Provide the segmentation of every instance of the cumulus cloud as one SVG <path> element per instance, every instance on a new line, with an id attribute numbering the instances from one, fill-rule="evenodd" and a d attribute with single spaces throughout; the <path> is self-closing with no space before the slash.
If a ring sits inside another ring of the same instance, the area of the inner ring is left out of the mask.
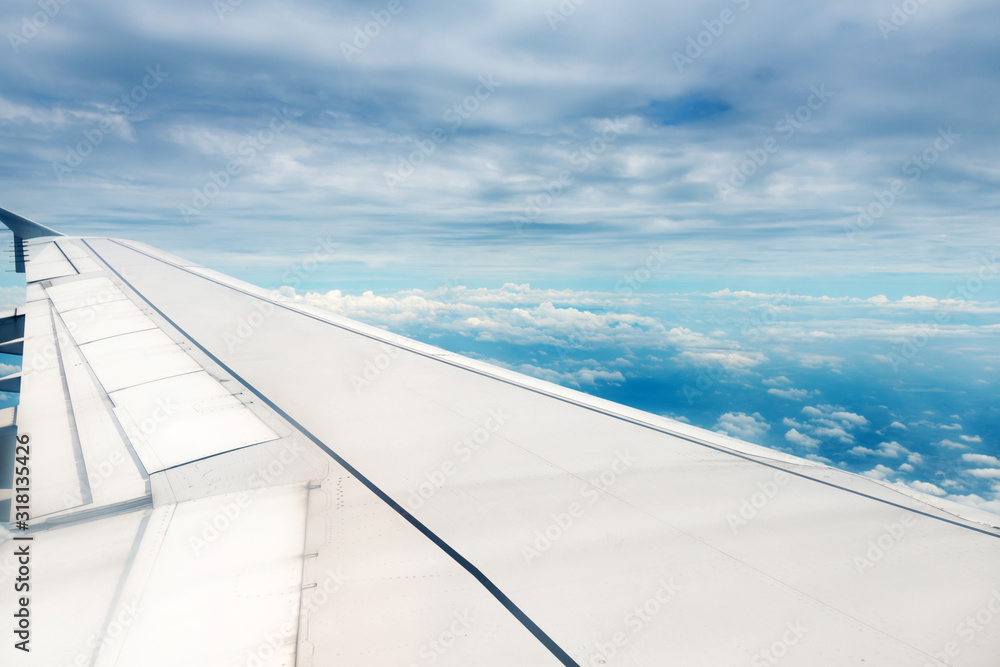
<path id="1" fill-rule="evenodd" d="M 811 437 L 800 432 L 797 429 L 793 428 L 785 433 L 785 439 L 792 443 L 800 446 L 813 448 L 819 446 L 819 440 Z"/>
<path id="2" fill-rule="evenodd" d="M 905 482 L 905 485 L 914 490 L 930 495 L 941 497 L 946 496 L 948 493 L 935 484 L 918 480 L 913 481 Z"/>
<path id="3" fill-rule="evenodd" d="M 830 428 L 826 427 L 819 427 L 812 430 L 815 435 L 826 438 L 837 439 L 841 442 L 847 444 L 854 442 L 854 436 L 848 433 L 841 427 Z"/>
<path id="4" fill-rule="evenodd" d="M 837 411 L 830 414 L 833 419 L 848 423 L 854 426 L 865 426 L 868 424 L 868 420 L 864 416 L 846 411 Z"/>
<path id="5" fill-rule="evenodd" d="M 982 443 L 982 438 L 977 435 L 975 436 L 961 435 L 958 437 L 963 441 L 969 443 Z"/>
<path id="6" fill-rule="evenodd" d="M 968 446 L 962 443 L 956 442 L 952 440 L 948 439 L 943 439 L 937 443 L 941 446 L 958 449 L 968 449 Z"/>
<path id="7" fill-rule="evenodd" d="M 875 468 L 862 473 L 865 476 L 874 479 L 882 481 L 886 480 L 895 475 L 895 471 L 891 468 L 882 464 L 878 464 Z"/>
<path id="8" fill-rule="evenodd" d="M 875 455 L 888 458 L 896 458 L 910 454 L 909 450 L 904 447 L 895 441 L 880 443 L 875 450 L 862 447 L 855 447 L 849 452 L 861 455 Z"/>
<path id="9" fill-rule="evenodd" d="M 766 433 L 771 428 L 759 413 L 748 414 L 740 412 L 727 412 L 721 416 L 714 427 L 714 431 L 725 433 L 734 437 L 746 440 L 752 440 Z"/>
<path id="10" fill-rule="evenodd" d="M 986 465 L 1000 467 L 1000 458 L 988 455 L 967 453 L 962 455 L 962 460 L 966 462 L 982 465 Z"/>
<path id="11" fill-rule="evenodd" d="M 626 379 L 620 371 L 612 371 L 590 368 L 583 368 L 573 371 L 560 371 L 528 364 L 511 365 L 499 360 L 489 360 L 493 364 L 508 368 L 533 377 L 557 384 L 575 387 L 593 387 L 601 383 L 614 384 L 622 384 Z"/>
<path id="12" fill-rule="evenodd" d="M 808 396 L 809 392 L 805 390 L 793 388 L 782 389 L 776 388 L 771 388 L 767 390 L 768 394 L 791 400 L 802 400 Z"/>
<path id="13" fill-rule="evenodd" d="M 806 406 L 801 409 L 801 414 L 808 419 L 801 428 L 817 438 L 835 440 L 843 444 L 851 444 L 855 442 L 854 430 L 867 427 L 869 423 L 868 419 L 862 415 L 848 411 L 838 406 L 824 404 L 816 406 Z M 877 452 L 860 446 L 851 451 L 857 455 L 864 455 Z M 883 450 L 880 454 L 888 456 L 893 446 Z"/>
<path id="14" fill-rule="evenodd" d="M 984 498 L 977 494 L 956 494 L 954 495 L 948 495 L 946 499 L 965 505 L 996 514 L 1000 515 L 1000 497 L 996 497 L 991 500 Z"/>
<path id="15" fill-rule="evenodd" d="M 982 468 L 978 469 L 973 469 L 966 471 L 970 474 L 975 477 L 982 479 L 1000 479 L 1000 468 Z"/>
<path id="16" fill-rule="evenodd" d="M 718 366 L 730 372 L 745 372 L 767 360 L 767 357 L 760 353 L 701 351 L 683 351 L 678 358 L 691 362 L 693 365 L 703 367 Z"/>

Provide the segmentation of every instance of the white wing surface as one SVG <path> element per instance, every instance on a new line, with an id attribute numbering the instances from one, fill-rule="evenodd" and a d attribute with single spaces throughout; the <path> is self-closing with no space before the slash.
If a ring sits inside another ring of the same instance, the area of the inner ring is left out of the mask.
<path id="1" fill-rule="evenodd" d="M 0 389 L 20 392 L 20 404 L 0 414 L 0 514 L 11 513 L 13 538 L 0 544 L 0 613 L 14 629 L 0 644 L 0 665 L 101 667 L 403 665 L 949 665 L 1000 666 L 1000 518 L 598 399 L 404 338 L 297 303 L 132 241 L 67 237 L 0 209 L 0 218 L 11 228 L 28 284 L 26 305 L 0 318 L 1 350 L 24 354 L 22 373 L 0 380 Z M 15 433 L 27 442 L 29 475 L 18 473 Z M 18 496 L 28 487 L 27 531 L 17 528 Z M 29 610 L 27 634 L 17 635 L 23 607 Z"/>

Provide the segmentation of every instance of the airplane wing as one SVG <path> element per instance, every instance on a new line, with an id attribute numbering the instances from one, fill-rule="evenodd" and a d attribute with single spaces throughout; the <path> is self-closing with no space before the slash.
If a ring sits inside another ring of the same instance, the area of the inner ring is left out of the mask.
<path id="1" fill-rule="evenodd" d="M 0 514 L 10 513 L 12 537 L 0 544 L 0 614 L 6 621 L 0 663 L 6 666 L 159 666 L 500 665 L 951 665 L 995 667 L 1000 663 L 1000 518 L 559 387 L 294 302 L 142 244 L 118 239 L 67 236 L 0 209 L 0 219 L 14 232 L 17 264 L 27 280 L 27 304 L 0 317 L 1 351 L 22 355 L 22 371 L 0 380 L 0 390 L 21 392 L 18 406 L 0 412 Z"/>

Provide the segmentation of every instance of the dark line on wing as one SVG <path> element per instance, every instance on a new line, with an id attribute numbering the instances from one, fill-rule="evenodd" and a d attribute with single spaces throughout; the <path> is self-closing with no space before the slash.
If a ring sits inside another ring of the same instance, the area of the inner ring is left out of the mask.
<path id="1" fill-rule="evenodd" d="M 54 241 L 53 243 L 62 255 L 66 261 L 70 264 L 71 268 L 75 271 L 76 275 L 82 275 L 82 273 L 75 265 L 65 252 L 60 246 L 59 243 Z"/>
<path id="2" fill-rule="evenodd" d="M 293 426 L 334 459 L 378 497 L 473 576 L 489 592 L 565 666 L 580 667 L 568 654 L 533 621 L 479 569 L 445 541 L 416 518 L 375 484 L 268 398 L 188 334 L 170 318 L 144 296 L 94 249 L 87 240 L 81 239 L 88 247 L 112 272 L 166 321 L 185 336 L 189 341 Z M 180 267 L 164 262 L 170 266 Z"/>
<path id="3" fill-rule="evenodd" d="M 1000 539 L 1000 534 L 994 530 L 984 529 L 872 495 L 767 462 L 753 456 L 706 442 L 695 437 L 679 433 L 569 398 L 457 363 L 439 356 L 402 346 L 398 343 L 317 316 L 268 299 L 166 261 L 113 239 L 105 239 L 126 249 L 143 255 L 177 269 L 258 300 L 264 301 L 278 307 L 372 340 L 485 377 L 622 421 L 668 435 L 738 458 L 849 493 L 988 536 Z M 944 509 L 934 508 L 941 512 L 948 512 Z"/>

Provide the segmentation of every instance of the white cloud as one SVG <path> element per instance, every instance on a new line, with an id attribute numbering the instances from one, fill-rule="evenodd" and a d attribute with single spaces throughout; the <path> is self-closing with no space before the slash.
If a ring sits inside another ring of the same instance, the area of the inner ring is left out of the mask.
<path id="1" fill-rule="evenodd" d="M 1000 479 L 1000 468 L 983 468 L 979 469 L 974 469 L 967 471 L 967 472 L 975 477 L 982 479 Z"/>
<path id="2" fill-rule="evenodd" d="M 721 416 L 714 427 L 714 431 L 726 433 L 731 436 L 747 440 L 761 436 L 771 428 L 759 413 L 754 413 L 750 415 L 740 412 L 727 412 Z"/>
<path id="3" fill-rule="evenodd" d="M 947 439 L 942 439 L 938 444 L 946 447 L 960 449 L 968 449 L 967 445 L 960 443 Z"/>
<path id="4" fill-rule="evenodd" d="M 875 455 L 888 458 L 897 458 L 903 455 L 911 454 L 908 450 L 897 442 L 894 441 L 890 442 L 882 442 L 876 450 L 861 446 L 857 446 L 848 451 L 849 453 L 861 456 Z M 914 460 L 910 462 L 919 462 Z"/>
<path id="5" fill-rule="evenodd" d="M 988 500 L 976 494 L 969 494 L 967 495 L 948 495 L 947 499 L 958 503 L 985 511 L 1000 515 L 1000 498 Z"/>
<path id="6" fill-rule="evenodd" d="M 828 355 L 824 355 L 812 353 L 804 353 L 798 355 L 799 360 L 802 365 L 811 368 L 817 368 L 825 365 L 835 370 L 840 364 L 844 362 L 844 358 Z"/>
<path id="7" fill-rule="evenodd" d="M 944 424 L 940 424 L 939 427 L 944 430 L 962 430 L 962 425 L 957 423 L 949 425 Z"/>
<path id="8" fill-rule="evenodd" d="M 677 357 L 700 367 L 719 366 L 730 372 L 744 372 L 768 360 L 763 354 L 749 352 L 745 353 L 705 351 L 684 351 Z"/>
<path id="9" fill-rule="evenodd" d="M 947 492 L 934 484 L 917 480 L 904 483 L 911 488 L 922 493 L 939 497 L 947 496 Z"/>
<path id="10" fill-rule="evenodd" d="M 982 443 L 982 437 L 977 435 L 975 436 L 960 435 L 959 437 L 962 441 L 972 443 Z"/>
<path id="11" fill-rule="evenodd" d="M 1000 466 L 1000 460 L 996 457 L 988 455 L 967 453 L 962 455 L 962 460 L 966 462 L 973 463 L 981 465 Z"/>
<path id="12" fill-rule="evenodd" d="M 854 413 L 843 411 L 832 412 L 830 416 L 841 421 L 846 422 L 855 426 L 865 426 L 868 424 L 868 420 L 864 416 Z"/>
<path id="13" fill-rule="evenodd" d="M 785 376 L 777 376 L 777 377 L 766 379 L 762 381 L 762 385 L 770 387 L 781 387 L 789 385 L 793 382 Z"/>
<path id="14" fill-rule="evenodd" d="M 806 390 L 791 388 L 783 389 L 773 388 L 767 390 L 768 394 L 777 396 L 791 400 L 801 400 L 807 397 L 810 393 Z"/>
<path id="15" fill-rule="evenodd" d="M 583 368 L 575 371 L 563 372 L 548 368 L 544 368 L 528 364 L 523 364 L 513 367 L 508 364 L 495 360 L 491 360 L 492 363 L 553 383 L 577 387 L 586 386 L 595 386 L 600 382 L 612 384 L 620 384 L 625 382 L 625 378 L 620 371 L 611 371 L 588 368 Z"/>
<path id="16" fill-rule="evenodd" d="M 907 463 L 903 463 L 903 464 L 899 466 L 899 470 L 905 472 L 913 472 L 915 469 L 911 464 Z"/>
<path id="17" fill-rule="evenodd" d="M 888 426 L 891 428 L 895 428 L 903 430 L 908 430 L 906 426 L 898 421 L 894 421 Z"/>
<path id="18" fill-rule="evenodd" d="M 918 465 L 924 462 L 923 456 L 919 453 L 914 452 L 909 455 L 908 458 L 909 463 Z"/>
<path id="19" fill-rule="evenodd" d="M 861 473 L 865 476 L 878 480 L 885 480 L 894 475 L 895 475 L 895 471 L 891 468 L 885 465 L 879 464 L 874 469 Z"/>
<path id="20" fill-rule="evenodd" d="M 822 437 L 839 439 L 843 443 L 848 444 L 854 442 L 854 437 L 842 428 L 838 427 L 835 428 L 821 427 L 813 429 L 814 434 Z"/>
<path id="21" fill-rule="evenodd" d="M 816 447 L 820 444 L 818 440 L 802 433 L 792 427 L 785 435 L 785 439 L 794 444 L 806 447 Z"/>
<path id="22" fill-rule="evenodd" d="M 852 431 L 857 428 L 864 427 L 869 424 L 868 419 L 862 415 L 844 410 L 842 407 L 824 404 L 816 406 L 804 406 L 800 413 L 809 418 L 805 427 L 816 437 L 838 439 L 841 443 L 848 444 L 853 443 L 855 439 Z M 857 452 L 864 455 L 861 451 Z"/>
<path id="23" fill-rule="evenodd" d="M 878 447 L 877 454 L 884 457 L 889 457 L 893 458 L 909 454 L 909 450 L 908 450 L 897 442 L 893 441 L 891 442 L 882 442 Z"/>

